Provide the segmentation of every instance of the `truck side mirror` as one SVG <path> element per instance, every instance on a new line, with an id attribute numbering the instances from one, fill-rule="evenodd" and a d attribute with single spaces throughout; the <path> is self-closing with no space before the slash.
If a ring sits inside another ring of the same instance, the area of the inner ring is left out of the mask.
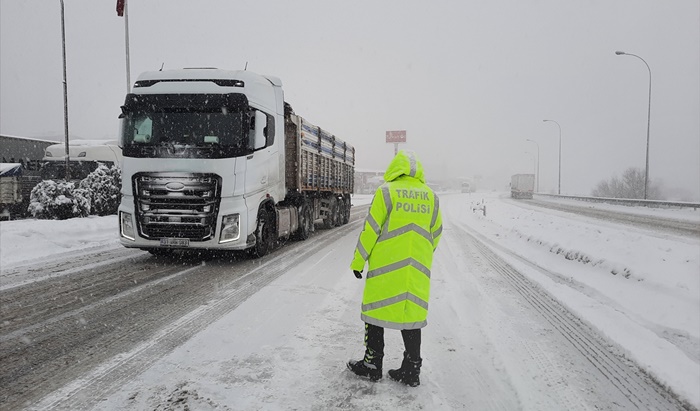
<path id="1" fill-rule="evenodd" d="M 118 128 L 117 132 L 118 140 L 118 146 L 123 149 L 125 137 L 124 134 L 124 127 L 125 117 L 123 114 L 119 116 L 118 123 Z"/>
<path id="2" fill-rule="evenodd" d="M 267 125 L 267 116 L 262 112 L 256 109 L 255 116 L 254 151 L 265 147 L 266 143 L 266 139 L 264 131 Z"/>

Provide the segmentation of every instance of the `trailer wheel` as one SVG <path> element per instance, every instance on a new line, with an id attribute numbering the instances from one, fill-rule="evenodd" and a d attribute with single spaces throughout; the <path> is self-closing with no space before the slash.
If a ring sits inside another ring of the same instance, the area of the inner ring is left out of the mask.
<path id="1" fill-rule="evenodd" d="M 304 203 L 301 210 L 300 215 L 300 224 L 297 232 L 294 238 L 301 241 L 308 239 L 313 231 L 313 213 L 312 209 L 308 203 Z"/>
<path id="2" fill-rule="evenodd" d="M 340 226 L 346 224 L 345 218 L 347 206 L 344 199 L 340 199 L 339 202 L 337 217 L 337 226 Z"/>
<path id="3" fill-rule="evenodd" d="M 334 221 L 334 226 L 338 227 L 345 224 L 345 215 L 348 208 L 344 198 L 339 198 L 336 202 L 337 205 L 335 210 Z"/>
<path id="4" fill-rule="evenodd" d="M 351 203 L 350 199 L 347 195 L 343 200 L 342 205 L 343 203 L 343 208 L 341 216 L 341 224 L 344 225 L 348 223 L 349 221 L 350 215 Z"/>
<path id="5" fill-rule="evenodd" d="M 309 230 L 310 234 L 314 232 L 315 230 L 315 206 L 313 202 L 308 202 L 306 203 L 307 207 L 307 216 L 309 223 Z"/>
<path id="6" fill-rule="evenodd" d="M 260 258 L 267 254 L 271 250 L 273 241 L 273 230 L 269 213 L 263 208 L 261 208 L 258 213 L 257 221 L 257 225 L 255 233 L 256 243 L 251 249 L 250 253 L 253 258 Z"/>
<path id="7" fill-rule="evenodd" d="M 323 227 L 327 229 L 333 228 L 338 225 L 338 202 L 335 197 L 331 197 L 329 203 L 329 211 L 325 218 L 323 222 Z"/>

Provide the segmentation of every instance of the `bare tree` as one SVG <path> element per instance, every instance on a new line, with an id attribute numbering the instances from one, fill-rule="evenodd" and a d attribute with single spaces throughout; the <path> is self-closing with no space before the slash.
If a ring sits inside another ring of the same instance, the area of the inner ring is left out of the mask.
<path id="1" fill-rule="evenodd" d="M 617 198 L 640 199 L 644 198 L 645 175 L 642 169 L 630 167 L 624 171 L 621 178 L 614 176 L 610 179 L 599 182 L 592 192 L 592 196 L 597 197 Z M 648 189 L 647 196 L 650 199 L 661 199 L 659 186 L 650 182 Z"/>

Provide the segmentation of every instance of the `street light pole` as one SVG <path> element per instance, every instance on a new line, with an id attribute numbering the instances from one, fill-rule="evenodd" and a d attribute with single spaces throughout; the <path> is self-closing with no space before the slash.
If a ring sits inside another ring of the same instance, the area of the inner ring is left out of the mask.
<path id="1" fill-rule="evenodd" d="M 64 1 L 60 0 L 61 12 L 62 45 L 63 65 L 63 83 L 64 105 L 64 128 L 65 150 L 65 177 L 66 181 L 70 181 L 70 170 L 69 166 L 70 162 L 69 151 L 69 132 L 68 117 L 67 82 L 66 55 L 65 19 L 64 18 Z"/>
<path id="2" fill-rule="evenodd" d="M 536 141 L 529 139 L 525 140 L 531 142 L 533 142 L 537 147 L 537 158 L 536 177 L 536 191 L 539 192 L 539 183 L 540 179 L 539 164 L 540 153 L 539 149 L 539 145 Z"/>
<path id="3" fill-rule="evenodd" d="M 651 102 L 652 80 L 652 76 L 650 67 L 646 61 L 642 58 L 640 56 L 622 51 L 616 51 L 615 54 L 618 55 L 626 55 L 635 57 L 641 60 L 646 66 L 648 70 L 649 74 L 649 81 L 648 104 L 647 134 L 646 145 L 646 152 L 645 173 L 644 196 L 645 201 L 648 196 L 649 167 L 649 152 L 650 130 L 650 114 Z"/>
<path id="4" fill-rule="evenodd" d="M 561 127 L 559 123 L 557 121 L 553 120 L 548 120 L 546 119 L 542 121 L 545 122 L 553 122 L 558 125 L 559 131 L 559 166 L 558 187 L 558 194 L 561 195 Z"/>
<path id="5" fill-rule="evenodd" d="M 124 1 L 124 10 L 125 32 L 125 42 L 126 54 L 125 52 L 126 60 L 125 58 L 126 64 L 126 82 L 127 94 L 129 93 L 131 88 L 130 77 L 130 67 L 129 38 L 129 34 L 128 11 L 128 1 Z"/>

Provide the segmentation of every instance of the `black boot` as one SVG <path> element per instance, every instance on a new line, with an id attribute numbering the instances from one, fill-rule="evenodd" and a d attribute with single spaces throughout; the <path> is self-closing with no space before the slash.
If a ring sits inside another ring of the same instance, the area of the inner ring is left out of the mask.
<path id="1" fill-rule="evenodd" d="M 357 375 L 363 377 L 368 377 L 372 381 L 379 381 L 382 377 L 382 369 L 383 355 L 373 353 L 371 349 L 366 349 L 365 357 L 361 360 L 355 361 L 350 360 L 347 364 L 348 369 Z"/>
<path id="2" fill-rule="evenodd" d="M 416 387 L 420 385 L 420 369 L 422 365 L 422 359 L 420 358 L 416 359 L 410 358 L 407 352 L 404 352 L 404 358 L 400 368 L 398 369 L 389 370 L 388 373 L 390 378 L 396 381 L 401 382 L 411 387 Z"/>

